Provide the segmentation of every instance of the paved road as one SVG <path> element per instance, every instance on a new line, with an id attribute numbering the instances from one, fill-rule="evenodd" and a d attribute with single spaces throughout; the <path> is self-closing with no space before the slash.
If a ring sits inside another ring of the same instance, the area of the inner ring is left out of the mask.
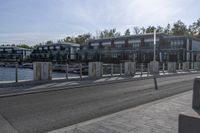
<path id="1" fill-rule="evenodd" d="M 178 118 L 180 114 L 184 114 L 188 116 L 199 117 L 200 119 L 199 112 L 192 109 L 192 91 L 186 91 L 188 92 L 181 93 L 176 95 L 152 102 L 138 106 L 134 108 L 132 108 L 125 110 L 109 115 L 87 121 L 63 128 L 50 132 L 48 133 L 178 133 L 178 123 L 179 118 Z"/>
<path id="2" fill-rule="evenodd" d="M 139 81 L 135 81 L 105 85 L 80 88 L 41 93 L 17 96 L 14 97 L 0 98 L 0 115 L 12 125 L 18 132 L 25 133 L 33 133 L 44 132 L 68 126 L 77 123 L 101 116 L 119 111 L 125 109 L 133 107 L 139 104 L 145 103 L 154 100 L 159 99 L 163 97 L 178 93 L 192 89 L 193 79 L 199 74 L 193 74 L 189 75 L 186 75 L 170 77 L 165 77 L 158 79 L 159 90 L 157 91 L 154 90 L 154 83 L 152 79 L 141 80 Z"/>

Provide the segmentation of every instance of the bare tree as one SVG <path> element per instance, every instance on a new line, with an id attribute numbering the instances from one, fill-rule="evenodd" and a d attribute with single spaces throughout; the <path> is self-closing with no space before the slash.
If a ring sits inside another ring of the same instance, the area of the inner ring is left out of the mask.
<path id="1" fill-rule="evenodd" d="M 133 27 L 133 34 L 137 35 L 140 34 L 141 30 L 139 27 Z"/>

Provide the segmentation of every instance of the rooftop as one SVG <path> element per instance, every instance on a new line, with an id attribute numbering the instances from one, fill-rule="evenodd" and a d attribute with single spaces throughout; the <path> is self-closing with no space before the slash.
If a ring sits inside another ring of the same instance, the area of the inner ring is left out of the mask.
<path id="1" fill-rule="evenodd" d="M 92 39 L 87 42 L 93 42 L 104 41 L 119 40 L 130 38 L 135 39 L 142 37 L 153 37 L 154 34 L 152 33 L 148 33 L 144 34 L 132 35 L 126 36 L 112 37 L 100 39 Z M 192 37 L 184 36 L 173 35 L 164 33 L 157 33 L 157 35 L 156 33 L 157 37 L 162 36 L 166 37 L 169 38 L 167 37 L 172 38 L 189 38 L 195 40 L 200 41 L 200 39 Z"/>
<path id="2" fill-rule="evenodd" d="M 61 43 L 56 43 L 43 45 L 37 46 L 39 47 L 52 46 L 65 45 L 70 46 L 79 47 L 80 45 L 81 44 L 71 43 L 67 43 L 63 42 Z"/>
<path id="3" fill-rule="evenodd" d="M 28 49 L 15 46 L 3 45 L 2 46 L 1 44 L 0 49 L 4 49 L 2 48 L 7 49 L 11 49 L 11 48 L 15 50 L 19 50 L 32 51 L 31 49 Z"/>

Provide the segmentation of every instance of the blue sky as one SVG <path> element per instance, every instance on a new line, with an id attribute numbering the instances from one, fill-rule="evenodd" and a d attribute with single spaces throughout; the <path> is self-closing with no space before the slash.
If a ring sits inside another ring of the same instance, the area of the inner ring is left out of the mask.
<path id="1" fill-rule="evenodd" d="M 180 19 L 188 25 L 200 18 L 199 12 L 200 2 L 199 0 L 0 0 L 0 44 L 8 44 L 16 43 L 14 44 L 26 43 L 32 45 L 41 42 L 49 40 L 57 40 L 69 35 L 75 35 L 89 32 L 94 34 L 100 30 L 114 28 L 122 32 L 128 28 L 132 28 L 135 26 L 145 26 L 152 25 L 156 26 L 159 25 L 164 26 L 168 23 L 173 23 Z"/>

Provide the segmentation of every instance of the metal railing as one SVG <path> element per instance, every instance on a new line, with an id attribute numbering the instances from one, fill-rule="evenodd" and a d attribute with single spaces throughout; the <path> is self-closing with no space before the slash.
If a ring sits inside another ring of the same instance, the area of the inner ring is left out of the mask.
<path id="1" fill-rule="evenodd" d="M 85 64 L 79 63 L 71 65 L 71 64 L 60 65 L 62 69 L 61 72 L 59 72 L 63 80 L 64 79 L 78 79 L 82 80 L 84 78 L 88 77 L 88 66 Z M 106 77 L 121 76 L 127 76 L 125 75 L 125 71 L 124 64 L 122 63 L 118 64 L 103 64 L 102 67 L 102 77 Z M 134 76 L 150 76 L 150 64 L 148 63 L 137 63 L 135 67 L 136 67 L 136 71 Z M 20 82 L 18 81 L 23 79 L 19 78 L 19 74 L 23 74 L 18 70 L 22 68 L 20 66 L 17 62 L 13 65 L 15 65 L 15 68 L 13 68 L 15 71 L 15 77 L 14 81 L 16 82 Z M 159 67 L 160 73 L 164 75 L 168 73 L 168 64 L 166 63 L 160 63 Z M 176 66 L 176 71 L 179 72 L 184 72 L 183 67 L 183 63 L 177 63 Z M 194 62 L 191 62 L 189 66 L 188 71 L 194 71 Z M 34 78 L 30 79 L 31 80 Z M 32 76 L 33 78 L 33 75 Z M 1 79 L 0 80 L 1 82 Z"/>

